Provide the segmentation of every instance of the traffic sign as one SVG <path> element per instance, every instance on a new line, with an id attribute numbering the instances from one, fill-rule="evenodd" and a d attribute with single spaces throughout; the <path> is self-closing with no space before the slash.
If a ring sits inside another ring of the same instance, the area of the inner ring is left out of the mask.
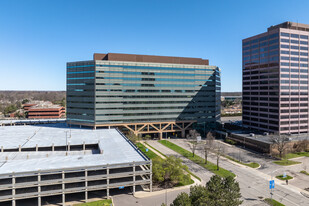
<path id="1" fill-rule="evenodd" d="M 124 186 L 120 186 L 119 189 L 124 189 Z"/>
<path id="2" fill-rule="evenodd" d="M 146 148 L 146 152 L 150 151 L 148 150 L 150 149 Z"/>
<path id="3" fill-rule="evenodd" d="M 274 180 L 270 180 L 269 183 L 269 189 L 274 189 L 275 188 L 275 184 Z"/>
<path id="4" fill-rule="evenodd" d="M 283 178 L 286 178 L 287 176 L 285 171 L 283 174 Z"/>

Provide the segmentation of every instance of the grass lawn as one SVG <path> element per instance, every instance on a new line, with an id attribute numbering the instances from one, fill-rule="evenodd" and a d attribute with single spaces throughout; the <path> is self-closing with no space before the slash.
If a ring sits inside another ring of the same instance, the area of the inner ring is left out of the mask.
<path id="1" fill-rule="evenodd" d="M 225 177 L 230 176 L 234 177 L 237 176 L 233 173 L 220 167 L 220 168 L 221 169 L 217 170 L 217 165 L 210 162 L 208 160 L 206 165 L 205 163 L 205 160 L 202 158 L 196 155 L 193 158 L 193 153 L 189 152 L 189 151 L 184 149 L 181 147 L 170 142 L 166 140 L 159 140 L 160 143 L 169 148 L 182 155 L 187 158 L 203 167 L 212 172 L 222 177 Z"/>
<path id="2" fill-rule="evenodd" d="M 284 160 L 274 161 L 273 163 L 283 166 L 287 166 L 296 164 L 300 164 L 301 162 L 294 161 L 286 159 L 282 159 Z"/>
<path id="3" fill-rule="evenodd" d="M 309 176 L 309 173 L 307 171 L 303 170 L 299 172 L 303 174 L 304 174 Z"/>
<path id="4" fill-rule="evenodd" d="M 228 159 L 243 165 L 248 166 L 252 168 L 258 168 L 260 165 L 259 164 L 254 162 L 246 163 L 241 162 L 238 160 L 234 159 L 234 158 L 227 155 L 223 155 L 224 157 Z"/>
<path id="5" fill-rule="evenodd" d="M 153 147 L 146 142 L 145 143 L 146 145 L 150 147 L 150 148 L 154 150 L 163 156 L 166 157 L 166 155 L 165 155 L 158 150 Z"/>
<path id="6" fill-rule="evenodd" d="M 108 199 L 104 200 L 96 201 L 93 202 L 85 203 L 78 204 L 74 204 L 74 206 L 110 206 L 112 204 L 112 200 Z"/>
<path id="7" fill-rule="evenodd" d="M 285 206 L 285 205 L 273 199 L 267 198 L 264 200 L 268 205 L 275 206 Z"/>
<path id="8" fill-rule="evenodd" d="M 295 153 L 290 153 L 286 154 L 285 158 L 290 159 L 300 157 L 305 156 L 309 157 L 309 152 L 297 152 Z"/>
<path id="9" fill-rule="evenodd" d="M 143 144 L 139 143 L 136 143 L 136 146 L 144 153 L 151 159 L 158 157 L 159 157 L 159 156 L 149 149 L 148 148 L 148 152 L 146 152 L 146 148 Z"/>
<path id="10" fill-rule="evenodd" d="M 277 179 L 284 180 L 289 180 L 294 178 L 292 177 L 288 175 L 287 174 L 285 178 L 284 179 L 283 175 L 276 176 Z"/>

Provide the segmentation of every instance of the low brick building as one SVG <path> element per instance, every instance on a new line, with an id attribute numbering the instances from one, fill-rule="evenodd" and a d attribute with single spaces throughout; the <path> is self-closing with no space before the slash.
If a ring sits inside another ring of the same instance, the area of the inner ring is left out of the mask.
<path id="1" fill-rule="evenodd" d="M 45 103 L 35 104 L 36 103 L 28 104 L 23 104 L 24 110 L 28 112 L 27 118 L 31 119 L 42 118 L 46 119 L 49 118 L 60 118 L 65 116 L 65 107 L 59 106 L 60 105 L 55 105 L 50 102 L 43 102 Z"/>

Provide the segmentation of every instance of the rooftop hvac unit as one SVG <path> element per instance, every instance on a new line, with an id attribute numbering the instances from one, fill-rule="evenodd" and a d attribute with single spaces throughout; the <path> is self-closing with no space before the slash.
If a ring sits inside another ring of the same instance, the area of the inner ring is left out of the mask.
<path id="1" fill-rule="evenodd" d="M 254 137 L 256 135 L 253 133 L 248 134 L 251 136 L 249 137 Z"/>

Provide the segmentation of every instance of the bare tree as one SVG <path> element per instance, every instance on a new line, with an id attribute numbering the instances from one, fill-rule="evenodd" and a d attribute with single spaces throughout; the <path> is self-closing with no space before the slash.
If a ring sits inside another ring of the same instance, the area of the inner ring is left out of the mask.
<path id="1" fill-rule="evenodd" d="M 206 141 L 204 147 L 203 147 L 205 158 L 205 164 L 207 164 L 207 160 L 209 151 L 212 149 L 213 145 L 214 137 L 212 133 L 210 132 L 208 132 L 206 137 Z"/>
<path id="2" fill-rule="evenodd" d="M 277 149 L 279 153 L 279 157 L 282 158 L 282 155 L 286 149 L 287 145 L 288 141 L 289 143 L 289 138 L 288 140 L 287 136 L 283 135 L 274 135 L 270 137 L 271 141 L 273 144 L 273 146 Z"/>
<path id="3" fill-rule="evenodd" d="M 190 130 L 188 135 L 187 136 L 188 144 L 193 154 L 193 158 L 195 156 L 195 152 L 197 149 L 200 142 L 198 141 L 197 137 L 201 135 L 195 130 Z"/>
<path id="4" fill-rule="evenodd" d="M 216 147 L 214 151 L 216 155 L 217 163 L 217 170 L 221 169 L 219 168 L 219 164 L 220 158 L 224 152 L 223 149 L 223 147 L 219 144 L 221 143 L 216 143 Z"/>

